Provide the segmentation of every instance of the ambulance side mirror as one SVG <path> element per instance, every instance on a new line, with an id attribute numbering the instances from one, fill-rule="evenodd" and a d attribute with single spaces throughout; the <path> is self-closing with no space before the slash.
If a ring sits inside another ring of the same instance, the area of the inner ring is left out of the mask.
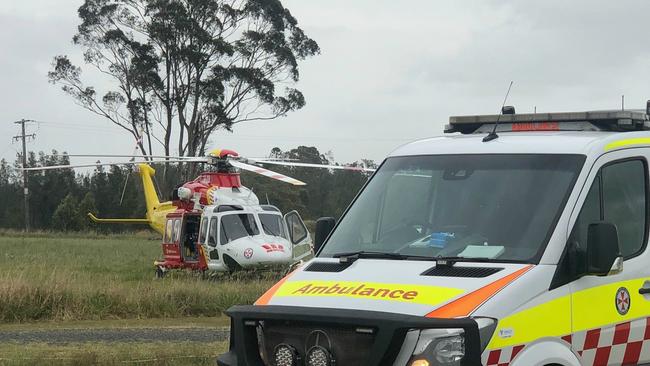
<path id="1" fill-rule="evenodd" d="M 315 236 L 314 243 L 314 251 L 317 253 L 333 229 L 337 221 L 332 217 L 321 217 L 316 222 Z"/>
<path id="2" fill-rule="evenodd" d="M 591 275 L 604 276 L 616 274 L 621 272 L 623 267 L 623 257 L 621 256 L 618 237 L 617 229 L 614 224 L 605 222 L 598 222 L 589 225 L 587 240 L 587 274 Z"/>

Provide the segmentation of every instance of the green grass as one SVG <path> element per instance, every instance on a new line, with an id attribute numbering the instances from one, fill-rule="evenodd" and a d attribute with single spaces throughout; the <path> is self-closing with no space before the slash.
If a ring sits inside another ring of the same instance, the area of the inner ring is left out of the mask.
<path id="1" fill-rule="evenodd" d="M 214 365 L 216 357 L 227 349 L 227 342 L 201 343 L 185 343 L 159 342 L 157 343 L 90 343 L 61 345 L 33 344 L 28 345 L 11 343 L 5 344 L 0 344 L 0 365 L 14 366 L 31 365 L 46 365 L 50 366 L 67 365 L 173 365 L 177 366 L 192 365 Z"/>
<path id="2" fill-rule="evenodd" d="M 154 279 L 153 261 L 160 257 L 160 242 L 142 234 L 131 236 L 56 236 L 49 237 L 43 234 L 25 237 L 14 233 L 2 232 L 0 238 L 0 323 L 73 320 L 130 319 L 192 317 L 215 317 L 234 304 L 250 304 L 277 280 L 278 275 L 240 276 L 233 277 L 222 275 L 206 281 L 194 273 L 176 272 L 162 280 Z"/>

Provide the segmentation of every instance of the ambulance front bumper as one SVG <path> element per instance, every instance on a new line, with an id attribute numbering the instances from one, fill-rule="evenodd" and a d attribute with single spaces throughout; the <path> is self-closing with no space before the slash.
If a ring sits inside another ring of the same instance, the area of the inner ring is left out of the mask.
<path id="1" fill-rule="evenodd" d="M 354 365 L 381 366 L 385 365 L 406 366 L 410 363 L 420 333 L 453 330 L 462 335 L 464 355 L 460 361 L 448 365 L 480 365 L 481 345 L 478 323 L 471 318 L 451 319 L 430 318 L 382 312 L 340 309 L 285 306 L 234 306 L 226 312 L 231 317 L 230 350 L 217 358 L 217 366 L 276 366 L 278 357 L 285 359 L 294 357 L 294 361 L 286 361 L 286 365 L 304 366 L 317 365 L 340 366 Z M 317 358 L 319 362 L 309 363 Z"/>

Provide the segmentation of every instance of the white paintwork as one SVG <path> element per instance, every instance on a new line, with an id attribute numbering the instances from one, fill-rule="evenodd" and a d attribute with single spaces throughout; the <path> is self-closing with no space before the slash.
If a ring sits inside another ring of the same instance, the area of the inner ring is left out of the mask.
<path id="1" fill-rule="evenodd" d="M 485 134 L 476 134 L 466 135 L 456 134 L 429 138 L 420 140 L 403 145 L 390 153 L 388 157 L 397 156 L 443 154 L 472 154 L 529 153 L 601 155 L 608 143 L 619 140 L 640 137 L 650 137 L 650 133 L 646 131 L 621 133 L 613 132 L 585 132 L 562 131 L 558 132 L 500 132 L 498 138 L 489 142 L 481 142 Z"/>
<path id="2" fill-rule="evenodd" d="M 564 366 L 581 366 L 579 359 L 571 350 L 567 343 L 551 338 L 539 340 L 539 341 L 529 345 L 522 350 L 509 366 L 545 366 L 551 364 L 556 364 Z"/>
<path id="3" fill-rule="evenodd" d="M 259 199 L 250 188 L 242 186 L 235 190 L 229 187 L 216 187 L 210 190 L 208 199 L 211 205 L 233 205 L 256 206 L 260 204 Z"/>

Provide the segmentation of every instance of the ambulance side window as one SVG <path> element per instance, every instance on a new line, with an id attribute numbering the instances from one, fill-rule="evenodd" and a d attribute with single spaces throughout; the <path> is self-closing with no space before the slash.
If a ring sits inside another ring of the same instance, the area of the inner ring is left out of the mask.
<path id="1" fill-rule="evenodd" d="M 621 252 L 624 257 L 628 258 L 639 253 L 644 246 L 644 240 L 646 236 L 647 210 L 646 184 L 646 168 L 644 162 L 640 160 L 629 160 L 603 167 L 601 174 L 602 178 L 602 189 L 604 221 L 613 223 L 617 227 Z"/>
<path id="2" fill-rule="evenodd" d="M 568 242 L 574 243 L 579 251 L 584 252 L 586 248 L 588 228 L 590 224 L 600 221 L 605 221 L 613 224 L 617 227 L 621 254 L 627 259 L 637 254 L 642 250 L 646 238 L 647 206 L 647 178 L 645 162 L 641 160 L 629 160 L 610 164 L 603 167 L 594 181 L 575 224 Z"/>

